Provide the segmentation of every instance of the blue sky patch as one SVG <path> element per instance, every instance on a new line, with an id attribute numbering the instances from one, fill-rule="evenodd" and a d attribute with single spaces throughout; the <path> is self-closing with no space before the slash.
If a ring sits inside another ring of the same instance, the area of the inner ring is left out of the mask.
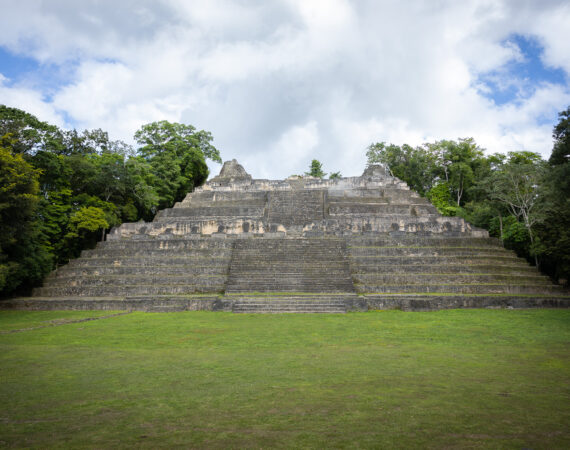
<path id="1" fill-rule="evenodd" d="M 480 90 L 482 95 L 493 100 L 495 104 L 500 105 L 512 102 L 518 102 L 530 97 L 541 84 L 546 83 L 567 85 L 567 76 L 562 69 L 545 66 L 541 59 L 544 48 L 537 39 L 529 36 L 513 35 L 503 42 L 504 45 L 513 44 L 519 48 L 522 58 L 510 61 L 499 69 L 481 75 L 478 81 L 483 84 L 485 88 Z"/>
<path id="2" fill-rule="evenodd" d="M 72 81 L 77 67 L 77 62 L 67 62 L 61 65 L 51 64 L 43 64 L 32 58 L 25 56 L 16 54 L 0 46 L 0 73 L 9 80 L 4 82 L 9 87 L 17 85 L 22 86 L 43 92 L 46 100 L 49 101 L 55 92 Z"/>
<path id="3" fill-rule="evenodd" d="M 39 67 L 39 65 L 34 59 L 15 55 L 2 47 L 0 47 L 0 73 L 10 80 L 6 84 L 12 85 L 22 78 L 22 74 L 31 73 L 37 71 Z"/>

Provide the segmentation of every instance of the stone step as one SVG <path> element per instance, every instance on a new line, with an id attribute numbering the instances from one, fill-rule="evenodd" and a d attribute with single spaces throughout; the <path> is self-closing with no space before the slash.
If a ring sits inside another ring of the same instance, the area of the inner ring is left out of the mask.
<path id="1" fill-rule="evenodd" d="M 510 285 L 551 285 L 552 283 L 548 277 L 536 273 L 532 275 L 490 274 L 464 274 L 442 273 L 400 274 L 377 274 L 358 273 L 353 275 L 353 280 L 355 283 L 375 286 L 400 284 L 405 285 L 446 284 L 473 284 L 477 283 L 486 284 L 497 284 L 502 283 Z"/>
<path id="2" fill-rule="evenodd" d="M 325 297 L 293 297 L 259 297 L 239 298 L 232 300 L 232 312 L 237 313 L 347 313 L 347 306 L 344 299 Z"/>
<path id="3" fill-rule="evenodd" d="M 362 203 L 353 204 L 347 203 L 329 203 L 328 212 L 330 216 L 348 215 L 373 216 L 405 215 L 429 217 L 430 216 L 438 216 L 436 208 L 430 205 L 410 204 L 406 205 L 398 204 L 384 204 Z"/>
<path id="4" fill-rule="evenodd" d="M 419 285 L 410 284 L 406 285 L 378 285 L 355 283 L 356 292 L 364 294 L 367 293 L 439 293 L 462 294 L 537 294 L 543 295 L 560 294 L 564 292 L 561 286 L 553 285 L 545 285 L 541 284 L 537 285 L 528 284 L 524 285 L 511 285 L 491 283 L 489 284 L 478 283 L 472 284 L 434 284 L 434 283 Z"/>
<path id="5" fill-rule="evenodd" d="M 394 186 L 384 185 L 386 186 L 379 186 L 376 188 L 365 188 L 335 192 L 336 191 L 329 191 L 328 198 L 331 200 L 343 199 L 349 201 L 360 199 L 386 199 L 392 202 L 402 202 L 409 201 L 418 202 L 427 201 L 414 192 L 409 190 L 399 189 Z"/>
<path id="6" fill-rule="evenodd" d="M 475 247 L 480 248 L 484 246 L 503 248 L 498 239 L 490 237 L 486 238 L 460 237 L 442 237 L 428 236 L 412 235 L 410 236 L 381 236 L 375 237 L 369 236 L 355 237 L 351 237 L 347 239 L 349 249 L 356 247 L 396 247 L 400 246 L 409 247 L 417 246 L 438 247 L 444 247 L 448 246 L 455 247 Z"/>
<path id="7" fill-rule="evenodd" d="M 336 266 L 312 266 L 308 264 L 287 265 L 280 263 L 272 264 L 268 263 L 264 266 L 259 264 L 253 265 L 234 264 L 230 266 L 230 276 L 234 276 L 238 275 L 248 278 L 278 277 L 304 274 L 311 276 L 318 277 L 322 279 L 323 275 L 331 276 L 339 276 L 350 270 L 348 267 Z"/>
<path id="8" fill-rule="evenodd" d="M 161 222 L 173 218 L 181 217 L 188 218 L 198 217 L 206 220 L 210 218 L 240 217 L 247 218 L 261 218 L 264 214 L 265 206 L 239 206 L 234 204 L 230 206 L 215 205 L 203 206 L 180 207 L 162 210 L 154 219 L 155 222 Z"/>
<path id="9" fill-rule="evenodd" d="M 171 239 L 162 239 L 157 238 L 153 239 L 122 239 L 100 242 L 97 245 L 96 249 L 120 249 L 140 251 L 145 250 L 178 250 L 182 251 L 198 249 L 231 249 L 232 245 L 232 241 L 223 239 L 201 239 L 197 238 L 189 239 L 183 239 L 179 238 Z"/>
<path id="10" fill-rule="evenodd" d="M 121 257 L 129 257 L 142 256 L 146 257 L 165 256 L 184 256 L 189 258 L 194 257 L 213 257 L 218 258 L 229 257 L 231 253 L 230 247 L 225 249 L 217 248 L 214 249 L 202 248 L 179 250 L 173 249 L 149 249 L 140 248 L 124 249 L 118 248 L 107 247 L 103 248 L 98 248 L 90 250 L 83 250 L 81 253 L 81 258 Z"/>
<path id="11" fill-rule="evenodd" d="M 166 276 L 171 275 L 185 275 L 189 276 L 210 275 L 227 275 L 229 270 L 228 263 L 221 265 L 203 266 L 189 265 L 165 265 L 161 266 L 151 265 L 127 266 L 123 265 L 113 266 L 100 265 L 100 266 L 79 267 L 66 265 L 59 268 L 48 276 L 46 280 L 88 276 L 129 275 L 146 275 L 153 276 L 162 275 Z"/>
<path id="12" fill-rule="evenodd" d="M 308 282 L 285 283 L 259 284 L 252 283 L 232 284 L 229 281 L 225 291 L 227 293 L 243 293 L 252 292 L 272 293 L 277 292 L 296 293 L 300 292 L 319 293 L 347 293 L 354 292 L 354 288 L 352 284 L 340 285 L 332 286 L 328 284 L 319 284 Z"/>
<path id="13" fill-rule="evenodd" d="M 179 203 L 179 207 L 183 207 L 194 204 L 202 203 L 209 205 L 215 202 L 216 203 L 226 202 L 230 204 L 258 202 L 265 203 L 267 200 L 268 196 L 266 191 L 203 191 L 201 192 L 194 192 L 188 195 L 183 201 Z"/>
<path id="14" fill-rule="evenodd" d="M 548 295 L 550 296 L 509 294 L 493 295 L 471 295 L 467 294 L 451 295 L 443 295 L 401 294 L 385 295 L 379 294 L 377 295 L 367 295 L 362 297 L 370 310 L 400 309 L 406 311 L 426 311 L 461 308 L 533 308 L 537 307 L 546 308 L 570 308 L 570 295 L 564 296 Z"/>
<path id="15" fill-rule="evenodd" d="M 348 250 L 351 257 L 376 256 L 417 256 L 421 257 L 428 256 L 492 256 L 510 256 L 514 258 L 518 258 L 514 252 L 502 248 L 480 247 L 453 247 L 449 246 L 445 247 L 407 247 L 400 246 L 396 247 L 353 247 Z"/>
<path id="16" fill-rule="evenodd" d="M 513 266 L 528 267 L 528 263 L 515 255 L 506 254 L 498 255 L 486 255 L 475 254 L 471 255 L 453 256 L 444 256 L 432 255 L 428 256 L 416 255 L 375 256 L 371 255 L 363 256 L 351 256 L 350 259 L 351 266 L 365 268 L 375 264 L 379 266 L 389 265 L 400 266 L 415 265 L 423 267 L 430 267 L 430 265 L 461 265 L 484 264 L 492 264 Z"/>
<path id="17" fill-rule="evenodd" d="M 173 295 L 184 294 L 207 293 L 217 294 L 223 291 L 224 287 L 223 283 L 216 285 L 183 284 L 177 285 L 170 284 L 159 285 L 147 284 L 131 285 L 81 286 L 47 286 L 33 289 L 33 296 L 48 297 L 70 297 L 74 296 L 83 297 L 102 297 L 125 296 L 148 295 Z"/>
<path id="18" fill-rule="evenodd" d="M 471 273 L 480 274 L 489 274 L 496 273 L 501 274 L 524 275 L 537 276 L 540 274 L 535 267 L 528 265 L 525 261 L 517 264 L 513 263 L 508 265 L 504 264 L 458 264 L 404 264 L 400 265 L 396 264 L 376 264 L 372 262 L 363 261 L 354 264 L 351 268 L 353 275 L 358 274 L 409 274 L 415 273 L 450 274 L 467 274 Z"/>
<path id="19" fill-rule="evenodd" d="M 197 257 L 191 255 L 179 256 L 156 255 L 149 257 L 142 255 L 129 257 L 125 256 L 119 256 L 111 257 L 105 256 L 94 258 L 80 258 L 72 260 L 64 267 L 76 268 L 85 267 L 90 268 L 118 266 L 139 267 L 169 267 L 170 265 L 179 266 L 203 265 L 210 266 L 228 266 L 230 259 L 230 254 L 217 258 L 205 256 Z"/>
<path id="20" fill-rule="evenodd" d="M 220 300 L 219 296 L 198 295 L 192 296 L 179 295 L 175 296 L 147 295 L 148 296 L 130 297 L 121 296 L 89 297 L 70 296 L 66 297 L 29 297 L 11 299 L 7 302 L 0 302 L 0 309 L 39 310 L 93 310 L 126 311 L 131 310 L 153 312 L 168 312 L 192 310 L 216 310 L 216 306 Z"/>
<path id="21" fill-rule="evenodd" d="M 145 284 L 168 285 L 182 285 L 186 284 L 211 285 L 219 286 L 224 284 L 227 278 L 227 274 L 199 274 L 165 275 L 125 274 L 109 274 L 102 276 L 94 274 L 79 276 L 60 276 L 46 280 L 45 287 L 67 286 L 71 287 L 78 286 L 87 286 L 91 287 L 100 286 L 115 286 Z"/>

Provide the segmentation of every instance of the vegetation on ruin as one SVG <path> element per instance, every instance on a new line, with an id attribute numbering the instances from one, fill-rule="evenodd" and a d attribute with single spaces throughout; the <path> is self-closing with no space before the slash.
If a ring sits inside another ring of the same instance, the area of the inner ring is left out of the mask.
<path id="1" fill-rule="evenodd" d="M 137 312 L 113 317 L 112 312 L 45 311 L 41 312 L 0 311 L 0 365 L 2 373 L 0 388 L 0 443 L 1 447 L 62 448 L 174 448 L 342 448 L 566 448 L 570 447 L 568 387 L 570 380 L 570 310 L 458 310 L 431 312 L 390 311 L 336 315 L 246 315 L 200 312 L 154 314 Z M 103 319 L 79 322 L 93 316 Z"/>
<path id="2" fill-rule="evenodd" d="M 324 178 L 326 175 L 322 168 L 322 164 L 319 160 L 313 159 L 309 167 L 309 171 L 305 172 L 305 175 L 318 178 Z"/>

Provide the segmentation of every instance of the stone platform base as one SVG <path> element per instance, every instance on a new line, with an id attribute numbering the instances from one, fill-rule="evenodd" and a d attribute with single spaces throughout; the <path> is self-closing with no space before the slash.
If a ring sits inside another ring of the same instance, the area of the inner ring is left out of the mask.
<path id="1" fill-rule="evenodd" d="M 18 298 L 0 301 L 0 309 L 27 310 L 124 310 L 154 312 L 202 311 L 224 311 L 238 313 L 341 313 L 359 311 L 401 309 L 407 311 L 432 311 L 446 309 L 483 308 L 570 308 L 570 296 L 474 295 L 426 295 L 394 294 L 390 295 L 322 294 L 298 293 L 287 295 L 275 294 L 269 295 L 244 293 L 239 295 L 199 296 L 153 296 L 101 298 L 91 297 L 47 298 L 35 297 Z"/>

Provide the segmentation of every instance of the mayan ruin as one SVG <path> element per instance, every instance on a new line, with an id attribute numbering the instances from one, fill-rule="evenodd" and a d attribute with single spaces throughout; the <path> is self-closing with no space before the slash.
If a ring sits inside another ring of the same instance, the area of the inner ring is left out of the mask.
<path id="1" fill-rule="evenodd" d="M 52 273 L 30 298 L 11 300 L 10 307 L 27 309 L 128 309 L 149 311 L 216 310 L 240 312 L 340 312 L 398 308 L 416 310 L 470 307 L 510 307 L 563 306 L 565 302 L 561 289 L 525 261 L 502 247 L 496 238 L 489 238 L 487 231 L 475 228 L 461 218 L 441 216 L 433 206 L 380 166 L 369 166 L 361 176 L 327 180 L 310 177 L 293 177 L 279 181 L 253 179 L 237 161 L 225 162 L 219 174 L 172 208 L 160 211 L 152 222 L 125 223 L 111 232 L 106 241 Z"/>

